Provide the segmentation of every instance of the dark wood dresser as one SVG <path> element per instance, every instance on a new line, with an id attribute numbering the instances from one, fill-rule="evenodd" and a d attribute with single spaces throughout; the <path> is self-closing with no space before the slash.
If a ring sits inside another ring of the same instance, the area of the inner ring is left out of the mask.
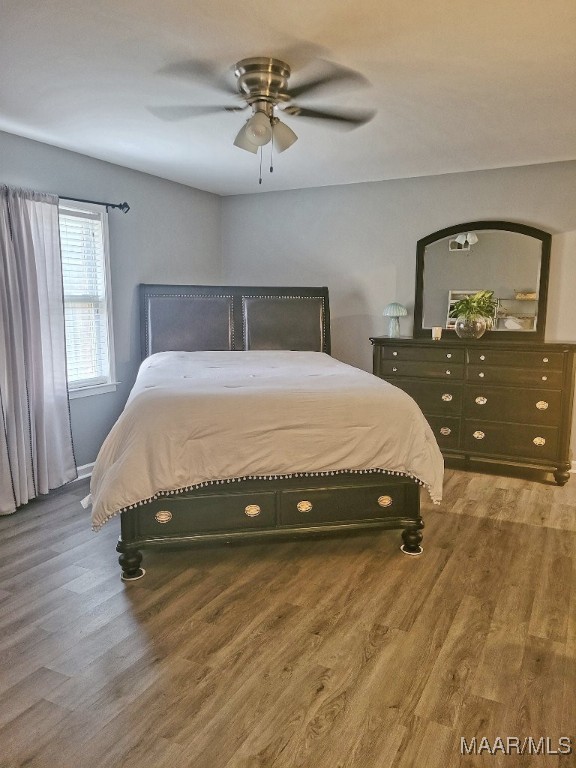
<path id="1" fill-rule="evenodd" d="M 510 464 L 541 467 L 553 471 L 557 483 L 562 485 L 569 480 L 570 451 L 576 344 L 490 341 L 489 338 L 465 342 L 455 338 L 438 341 L 426 339 L 375 337 L 370 339 L 374 348 L 373 373 L 401 388 L 416 400 L 433 429 L 444 456 L 486 459 L 503 465 Z"/>

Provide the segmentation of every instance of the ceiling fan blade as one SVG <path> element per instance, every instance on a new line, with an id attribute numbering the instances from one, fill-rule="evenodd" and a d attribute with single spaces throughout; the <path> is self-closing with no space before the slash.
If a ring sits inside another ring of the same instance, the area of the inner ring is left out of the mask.
<path id="1" fill-rule="evenodd" d="M 350 128 L 358 127 L 370 121 L 375 115 L 376 111 L 362 111 L 336 112 L 303 108 L 296 105 L 289 105 L 282 110 L 288 114 L 295 116 L 334 121 Z"/>
<path id="2" fill-rule="evenodd" d="M 235 107 L 217 105 L 212 106 L 176 105 L 172 106 L 148 107 L 148 110 L 155 116 L 167 122 L 174 122 L 190 118 L 227 111 L 243 111 L 248 105 Z"/>
<path id="3" fill-rule="evenodd" d="M 234 84 L 225 78 L 221 70 L 209 61 L 198 59 L 192 59 L 184 61 L 176 62 L 164 66 L 160 71 L 161 74 L 189 79 L 194 79 L 203 82 L 216 88 L 221 91 L 232 94 L 238 95 L 238 91 Z"/>
<path id="4" fill-rule="evenodd" d="M 330 65 L 331 70 L 292 88 L 290 88 L 288 92 L 292 99 L 303 95 L 307 95 L 321 88 L 338 83 L 360 86 L 365 86 L 370 84 L 368 80 L 361 74 L 353 70 L 338 66 L 328 62 L 324 62 Z"/>

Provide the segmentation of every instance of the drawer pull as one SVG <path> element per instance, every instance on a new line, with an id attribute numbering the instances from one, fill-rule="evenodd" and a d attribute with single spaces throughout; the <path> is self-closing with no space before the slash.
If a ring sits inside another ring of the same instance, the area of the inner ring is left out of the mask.
<path id="1" fill-rule="evenodd" d="M 484 378 L 485 375 L 484 372 L 480 372 L 478 375 L 480 378 Z"/>
<path id="2" fill-rule="evenodd" d="M 546 440 L 542 437 L 538 436 L 533 439 L 533 443 L 537 446 L 541 446 L 545 445 Z"/>
<path id="3" fill-rule="evenodd" d="M 480 396 L 475 399 L 475 403 L 479 405 L 483 405 L 487 403 L 487 398 L 483 396 Z"/>
<path id="4" fill-rule="evenodd" d="M 156 511 L 155 518 L 158 523 L 165 524 L 169 522 L 172 518 L 172 514 L 169 510 Z"/>
<path id="5" fill-rule="evenodd" d="M 542 381 L 547 381 L 548 379 L 548 377 L 546 376 L 542 376 Z"/>
<path id="6" fill-rule="evenodd" d="M 447 427 L 441 427 L 440 429 L 440 433 L 445 436 L 447 436 L 451 434 L 451 428 Z"/>
<path id="7" fill-rule="evenodd" d="M 298 502 L 296 506 L 298 511 L 302 513 L 306 513 L 312 510 L 313 506 L 313 505 L 310 501 L 306 500 L 303 500 Z"/>
<path id="8" fill-rule="evenodd" d="M 452 354 L 450 353 L 446 353 L 446 358 L 450 359 L 452 358 Z"/>
<path id="9" fill-rule="evenodd" d="M 251 504 L 246 506 L 244 512 L 246 516 L 251 517 L 255 517 L 259 515 L 261 511 L 261 507 L 256 504 Z"/>
<path id="10" fill-rule="evenodd" d="M 543 360 L 544 363 L 548 363 L 549 361 L 550 360 L 546 357 L 544 357 Z"/>
<path id="11" fill-rule="evenodd" d="M 484 438 L 485 437 L 485 433 L 482 431 L 478 430 L 473 433 L 473 437 L 478 440 L 480 440 Z"/>
<path id="12" fill-rule="evenodd" d="M 393 356 L 397 356 L 398 354 L 398 352 L 397 351 L 393 351 L 392 354 Z"/>
<path id="13" fill-rule="evenodd" d="M 379 506 L 384 507 L 388 507 L 392 505 L 393 501 L 392 497 L 388 495 L 383 495 L 379 497 L 378 496 L 377 502 Z"/>
<path id="14" fill-rule="evenodd" d="M 395 367 L 393 367 L 392 370 L 393 372 L 397 372 L 398 369 Z"/>
<path id="15" fill-rule="evenodd" d="M 484 361 L 485 359 L 485 355 L 480 355 L 480 360 Z"/>
<path id="16" fill-rule="evenodd" d="M 451 371 L 449 370 L 447 370 L 445 371 L 446 375 L 451 375 Z"/>
<path id="17" fill-rule="evenodd" d="M 453 395 L 449 393 L 444 393 L 441 398 L 443 401 L 448 402 L 452 401 L 453 397 Z"/>
<path id="18" fill-rule="evenodd" d="M 536 403 L 536 408 L 540 410 L 546 410 L 549 406 L 548 402 L 541 400 Z"/>

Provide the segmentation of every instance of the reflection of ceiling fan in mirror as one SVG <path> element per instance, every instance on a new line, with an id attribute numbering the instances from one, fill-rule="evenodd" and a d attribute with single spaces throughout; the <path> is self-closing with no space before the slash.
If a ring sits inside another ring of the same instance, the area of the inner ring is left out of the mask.
<path id="1" fill-rule="evenodd" d="M 338 111 L 313 109 L 296 105 L 295 99 L 335 84 L 367 84 L 366 78 L 354 71 L 328 62 L 322 62 L 323 70 L 312 78 L 291 88 L 287 85 L 291 74 L 290 66 L 280 59 L 263 57 L 244 58 L 235 65 L 236 88 L 220 77 L 214 67 L 202 61 L 194 60 L 167 67 L 164 73 L 184 75 L 205 81 L 243 101 L 238 105 L 216 106 L 182 106 L 149 108 L 152 113 L 164 120 L 179 120 L 224 111 L 234 112 L 251 108 L 252 113 L 237 135 L 234 144 L 241 149 L 254 153 L 261 147 L 269 143 L 279 152 L 286 150 L 298 139 L 292 128 L 280 121 L 278 114 L 282 112 L 290 116 L 316 119 L 331 122 L 342 127 L 353 128 L 361 126 L 373 118 L 375 111 L 350 110 Z"/>

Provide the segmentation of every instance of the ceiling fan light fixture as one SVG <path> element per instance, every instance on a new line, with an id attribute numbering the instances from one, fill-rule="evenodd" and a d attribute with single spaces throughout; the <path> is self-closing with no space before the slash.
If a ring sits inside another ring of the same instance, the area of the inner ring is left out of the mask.
<path id="1" fill-rule="evenodd" d="M 272 128 L 270 118 L 265 112 L 260 111 L 256 111 L 252 117 L 247 122 L 245 128 L 246 138 L 256 146 L 262 146 L 270 142 L 272 138 Z"/>
<path id="2" fill-rule="evenodd" d="M 294 144 L 298 137 L 295 133 L 289 126 L 282 122 L 276 117 L 273 122 L 273 137 L 275 149 L 280 153 L 284 151 Z"/>
<path id="3" fill-rule="evenodd" d="M 240 148 L 253 153 L 256 154 L 258 150 L 258 146 L 249 140 L 247 136 L 247 132 L 248 122 L 240 129 L 234 141 L 234 145 Z"/>

